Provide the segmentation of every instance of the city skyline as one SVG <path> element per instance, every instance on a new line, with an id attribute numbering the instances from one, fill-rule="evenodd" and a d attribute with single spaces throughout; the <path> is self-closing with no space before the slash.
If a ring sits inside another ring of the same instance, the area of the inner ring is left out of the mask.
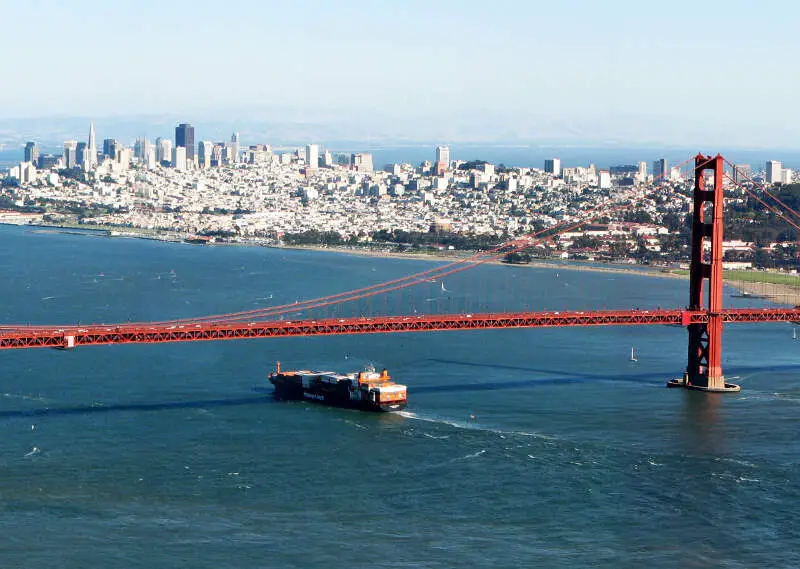
<path id="1" fill-rule="evenodd" d="M 10 45 L 26 45 L 26 58 L 6 58 L 0 65 L 4 76 L 18 78 L 13 88 L 0 93 L 0 108 L 6 117 L 169 115 L 191 116 L 198 123 L 215 116 L 247 126 L 242 119 L 295 124 L 350 125 L 356 137 L 401 138 L 412 136 L 448 141 L 527 140 L 625 144 L 722 144 L 756 147 L 798 147 L 793 135 L 798 116 L 793 106 L 790 69 L 799 44 L 790 25 L 800 8 L 786 4 L 768 26 L 754 26 L 750 7 L 743 2 L 673 3 L 668 11 L 622 0 L 612 8 L 578 0 L 547 5 L 501 2 L 489 9 L 475 2 L 406 3 L 398 7 L 352 1 L 330 5 L 315 3 L 244 2 L 229 10 L 205 10 L 195 2 L 175 2 L 164 5 L 146 0 L 133 7 L 122 4 L 40 2 L 33 18 L 28 4 L 8 5 L 4 11 Z M 34 72 L 26 62 L 46 60 L 66 46 L 77 53 L 91 53 L 89 80 L 65 64 Z M 171 46 L 205 42 L 212 47 L 197 57 L 175 60 Z M 762 77 L 782 77 L 788 87 L 764 90 Z M 100 45 L 136 46 L 101 51 Z M 697 74 L 697 60 L 712 73 Z M 663 69 L 656 78 L 653 61 Z M 699 25 L 687 25 L 686 13 Z"/>

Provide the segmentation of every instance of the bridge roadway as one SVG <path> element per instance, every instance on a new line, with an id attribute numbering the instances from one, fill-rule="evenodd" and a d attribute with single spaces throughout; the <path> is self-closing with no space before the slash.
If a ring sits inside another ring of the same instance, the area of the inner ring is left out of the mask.
<path id="1" fill-rule="evenodd" d="M 666 325 L 685 326 L 709 321 L 710 315 L 705 311 L 659 309 L 655 310 L 618 310 L 460 314 L 337 318 L 243 322 L 195 323 L 189 320 L 155 324 L 97 324 L 78 326 L 0 326 L 0 349 L 41 348 L 69 348 L 88 345 L 179 342 L 303 336 L 313 336 L 402 332 L 431 332 L 435 331 L 514 328 L 593 326 Z M 800 308 L 757 308 L 753 309 L 725 309 L 720 314 L 724 323 L 787 322 L 800 322 Z"/>

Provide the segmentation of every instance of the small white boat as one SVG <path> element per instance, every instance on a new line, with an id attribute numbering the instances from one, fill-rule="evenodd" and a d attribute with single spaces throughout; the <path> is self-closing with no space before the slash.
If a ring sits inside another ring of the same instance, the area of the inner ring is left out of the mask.
<path id="1" fill-rule="evenodd" d="M 634 362 L 638 362 L 638 360 L 636 356 L 634 347 L 632 347 L 630 356 L 629 361 Z"/>

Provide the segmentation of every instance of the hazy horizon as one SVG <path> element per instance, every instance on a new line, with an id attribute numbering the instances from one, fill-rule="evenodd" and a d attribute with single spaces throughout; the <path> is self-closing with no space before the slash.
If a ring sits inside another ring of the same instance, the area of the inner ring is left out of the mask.
<path id="1" fill-rule="evenodd" d="M 800 42 L 792 27 L 800 6 L 783 3 L 775 17 L 742 1 L 674 2 L 668 7 L 621 0 L 611 5 L 579 0 L 540 4 L 500 0 L 489 5 L 473 0 L 387 4 L 359 0 L 287 2 L 244 0 L 221 9 L 202 0 L 142 1 L 133 4 L 42 0 L 4 6 L 4 42 L 20 49 L 0 62 L 0 71 L 11 83 L 0 95 L 0 144 L 46 132 L 29 124 L 68 116 L 120 122 L 135 117 L 163 117 L 167 123 L 190 122 L 201 131 L 204 123 L 219 122 L 233 129 L 285 140 L 346 138 L 350 140 L 472 142 L 510 141 L 599 145 L 726 146 L 741 148 L 794 148 L 798 119 L 792 70 Z M 253 124 L 283 125 L 256 133 Z M 23 132 L 10 132 L 21 119 Z M 85 136 L 82 128 L 68 137 Z M 168 136 L 166 131 L 140 134 Z M 108 137 L 124 138 L 108 129 Z"/>

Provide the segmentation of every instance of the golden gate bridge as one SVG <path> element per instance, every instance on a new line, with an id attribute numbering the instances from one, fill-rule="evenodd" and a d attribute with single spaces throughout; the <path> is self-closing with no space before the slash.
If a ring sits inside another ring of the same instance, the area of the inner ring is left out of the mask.
<path id="1" fill-rule="evenodd" d="M 725 381 L 721 365 L 723 325 L 729 323 L 800 322 L 800 308 L 723 308 L 723 226 L 725 159 L 719 155 L 712 157 L 699 154 L 683 163 L 694 161 L 689 276 L 689 304 L 683 308 L 663 309 L 524 311 L 479 311 L 427 314 L 381 315 L 349 315 L 314 317 L 313 311 L 334 313 L 343 305 L 431 282 L 444 282 L 442 278 L 500 259 L 509 253 L 523 251 L 619 210 L 631 207 L 633 201 L 610 198 L 586 211 L 580 218 L 502 244 L 488 251 L 409 275 L 361 288 L 303 301 L 232 313 L 152 322 L 70 325 L 18 324 L 0 325 L 0 349 L 49 348 L 72 348 L 80 346 L 118 344 L 182 342 L 304 336 L 318 336 L 511 328 L 671 325 L 685 327 L 688 331 L 687 364 L 682 378 L 670 381 L 669 385 L 713 392 L 738 391 L 740 386 Z M 800 226 L 787 215 L 729 176 L 727 177 L 747 193 L 799 231 Z M 763 193 L 800 221 L 800 215 L 762 186 Z M 313 315 L 300 319 L 302 313 Z"/>

